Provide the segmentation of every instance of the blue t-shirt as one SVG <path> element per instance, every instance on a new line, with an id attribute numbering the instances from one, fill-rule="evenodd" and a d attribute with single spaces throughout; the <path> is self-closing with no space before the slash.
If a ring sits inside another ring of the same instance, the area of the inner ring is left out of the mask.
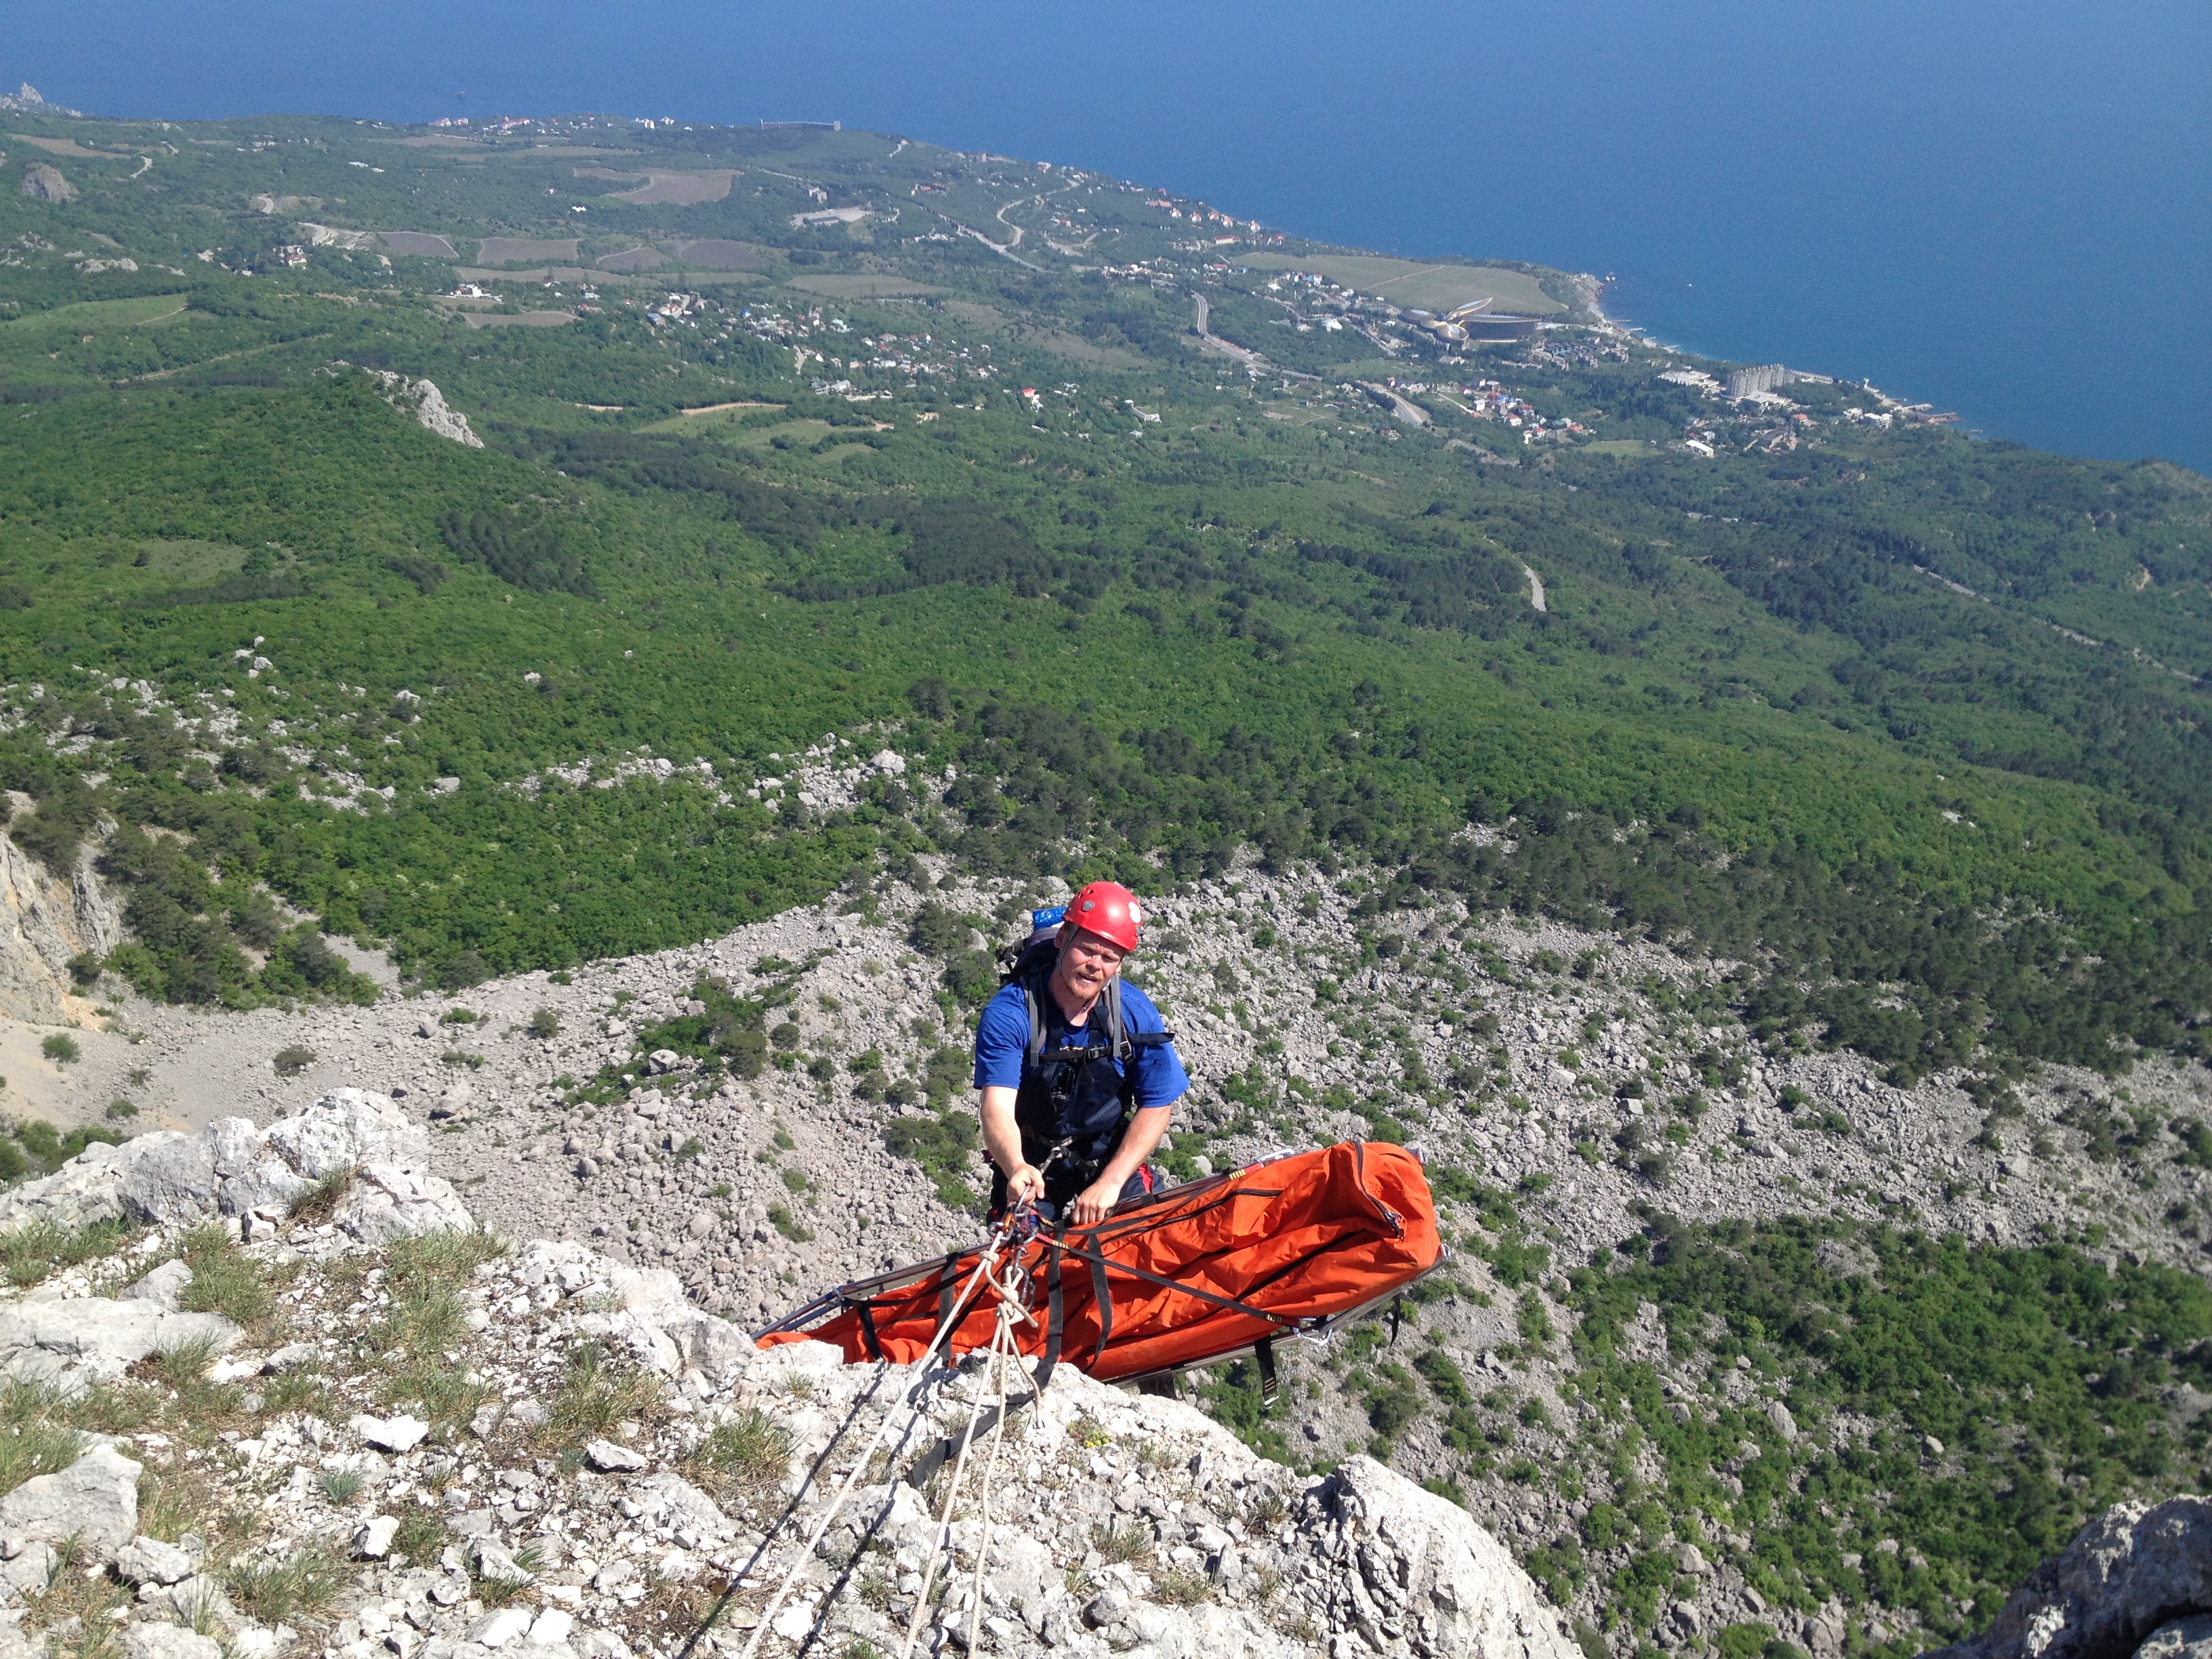
<path id="1" fill-rule="evenodd" d="M 1001 987 L 984 1009 L 977 1029 L 974 1086 L 1015 1088 L 1024 1082 L 1029 1033 L 1028 1006 L 1019 982 Z M 1139 1047 L 1133 1052 L 1136 1085 L 1134 1103 L 1137 1109 L 1170 1105 L 1188 1091 L 1190 1081 L 1171 1042 Z M 1048 985 L 1042 998 L 1046 1023 L 1044 1048 L 1107 1046 L 1109 1040 L 1103 1005 L 1095 1005 L 1082 1028 L 1069 1028 Z M 1165 1031 L 1165 1021 L 1150 999 L 1136 988 L 1123 982 L 1121 992 L 1125 1030 L 1131 1032 Z"/>

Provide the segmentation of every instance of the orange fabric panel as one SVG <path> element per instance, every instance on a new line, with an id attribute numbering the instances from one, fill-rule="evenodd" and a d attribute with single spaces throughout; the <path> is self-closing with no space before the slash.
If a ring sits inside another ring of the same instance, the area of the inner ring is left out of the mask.
<path id="1" fill-rule="evenodd" d="M 1431 1198 L 1417 1157 L 1388 1143 L 1347 1143 L 1183 1185 L 1122 1207 L 1099 1226 L 1068 1232 L 1060 1263 L 1065 1313 L 1061 1359 L 1105 1382 L 1203 1363 L 1287 1331 L 1278 1321 L 1219 1306 L 1188 1291 L 1202 1291 L 1300 1322 L 1324 1319 L 1370 1304 L 1429 1271 L 1442 1257 Z M 867 1297 L 879 1352 L 898 1364 L 919 1358 L 937 1329 L 944 1267 Z M 1041 1237 L 1021 1248 L 1018 1260 L 1026 1274 L 1024 1305 L 1034 1322 L 1017 1328 L 1022 1352 L 1040 1357 L 1047 1346 L 1048 1242 Z M 848 1306 L 810 1331 L 773 1333 L 761 1345 L 814 1339 L 839 1346 L 850 1363 L 873 1358 L 860 1310 Z M 993 1296 L 986 1291 L 971 1304 L 949 1342 L 954 1356 L 988 1345 L 995 1322 Z M 969 1250 L 950 1261 L 955 1293 L 974 1270 L 978 1253 Z M 1103 1257 L 1109 1310 L 1101 1310 L 1093 1263 L 1071 1253 L 1079 1249 Z M 1122 1269 L 1137 1268 L 1175 1282 L 1158 1285 Z"/>

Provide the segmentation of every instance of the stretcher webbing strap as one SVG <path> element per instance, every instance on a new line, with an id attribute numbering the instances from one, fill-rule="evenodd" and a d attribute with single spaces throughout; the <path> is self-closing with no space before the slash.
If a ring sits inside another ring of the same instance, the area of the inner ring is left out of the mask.
<path id="1" fill-rule="evenodd" d="M 1036 1389 L 1040 1395 L 1048 1385 L 1060 1355 L 1065 1324 L 1065 1305 L 1062 1279 L 1065 1227 L 1064 1221 L 1054 1231 L 1049 1249 L 1047 1274 L 1048 1302 L 1047 1341 L 1035 1379 Z"/>
<path id="2" fill-rule="evenodd" d="M 1273 1351 L 1273 1343 L 1272 1338 L 1262 1338 L 1255 1344 L 1255 1357 L 1259 1376 L 1261 1397 L 1263 1406 L 1272 1405 L 1276 1399 L 1279 1389 L 1279 1377 Z"/>
<path id="3" fill-rule="evenodd" d="M 1246 1302 L 1218 1295 L 1124 1262 L 1110 1261 L 1100 1254 L 1070 1245 L 1067 1251 L 1091 1262 L 1095 1297 L 1102 1310 L 1098 1356 L 1103 1355 L 1111 1324 L 1111 1303 L 1104 1276 L 1109 1267 L 1227 1310 L 1272 1322 L 1287 1329 L 1295 1329 L 1299 1322 L 1297 1319 L 1253 1305 Z"/>
<path id="4" fill-rule="evenodd" d="M 856 1304 L 856 1310 L 870 1359 L 879 1362 L 884 1358 L 876 1328 L 872 1303 L 865 1298 Z"/>
<path id="5" fill-rule="evenodd" d="M 1093 1364 L 1103 1358 L 1110 1338 L 1114 1320 L 1114 1310 L 1110 1291 L 1106 1279 L 1104 1258 L 1094 1251 L 1089 1253 L 1070 1245 L 1068 1252 L 1089 1261 L 1094 1302 L 1098 1319 L 1099 1329 Z"/>
<path id="6" fill-rule="evenodd" d="M 952 1316 L 958 1282 L 959 1254 L 956 1252 L 946 1255 L 941 1269 L 936 1332 L 941 1334 Z"/>

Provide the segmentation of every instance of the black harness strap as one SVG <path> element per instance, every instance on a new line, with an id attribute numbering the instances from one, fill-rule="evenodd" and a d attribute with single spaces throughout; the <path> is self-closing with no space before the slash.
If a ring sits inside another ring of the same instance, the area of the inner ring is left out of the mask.
<path id="1" fill-rule="evenodd" d="M 1255 1345 L 1254 1352 L 1260 1381 L 1260 1391 L 1263 1407 L 1273 1405 L 1279 1393 L 1279 1380 L 1272 1338 L 1261 1338 Z"/>
<path id="2" fill-rule="evenodd" d="M 879 1362 L 884 1358 L 876 1328 L 872 1302 L 864 1299 L 854 1304 L 869 1357 L 872 1360 Z"/>

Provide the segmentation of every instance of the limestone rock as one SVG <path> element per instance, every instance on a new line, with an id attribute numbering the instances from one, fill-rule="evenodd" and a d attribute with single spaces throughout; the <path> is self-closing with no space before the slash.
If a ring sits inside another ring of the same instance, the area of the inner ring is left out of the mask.
<path id="1" fill-rule="evenodd" d="M 350 1087 L 331 1091 L 301 1112 L 270 1125 L 264 1139 L 295 1174 L 312 1182 L 373 1162 L 409 1169 L 427 1168 L 429 1158 L 428 1132 L 408 1116 L 388 1096 Z"/>
<path id="2" fill-rule="evenodd" d="M 430 1425 L 409 1414 L 401 1414 L 385 1420 L 362 1413 L 351 1419 L 349 1425 L 371 1448 L 399 1455 L 413 1450 L 428 1434 Z"/>
<path id="3" fill-rule="evenodd" d="M 629 1448 L 605 1439 L 595 1439 L 586 1443 L 584 1449 L 585 1457 L 593 1469 L 605 1473 L 633 1473 L 645 1470 L 649 1461 L 642 1455 Z"/>
<path id="4" fill-rule="evenodd" d="M 131 1218 L 164 1224 L 188 1223 L 208 1214 L 215 1206 L 218 1186 L 213 1139 L 204 1133 L 188 1135 L 169 1131 L 155 1131 L 136 1137 L 124 1146 L 113 1161 L 117 1174 L 117 1199 L 122 1212 Z"/>
<path id="5" fill-rule="evenodd" d="M 157 1351 L 167 1352 L 205 1339 L 214 1352 L 228 1351 L 242 1335 L 240 1328 L 218 1314 L 167 1312 L 151 1301 L 33 1297 L 0 1310 L 0 1375 L 48 1380 L 67 1389 L 118 1377 L 128 1365 Z"/>
<path id="6" fill-rule="evenodd" d="M 2137 1650 L 2137 1659 L 2212 1659 L 2212 1612 L 2166 1624 L 2152 1633 Z"/>
<path id="7" fill-rule="evenodd" d="M 2151 1507 L 2136 1502 L 2115 1505 L 2088 1523 L 2062 1553 L 2041 1564 L 2006 1602 L 1991 1627 L 1976 1638 L 1938 1651 L 1942 1659 L 2112 1659 L 2134 1652 L 2178 1616 L 2212 1612 L 2212 1498 L 2189 1496 Z"/>
<path id="8" fill-rule="evenodd" d="M 105 1443 L 93 1448 L 66 1469 L 35 1477 L 0 1498 L 0 1534 L 55 1545 L 76 1538 L 80 1559 L 112 1563 L 137 1534 L 137 1483 L 143 1467 Z"/>
<path id="9" fill-rule="evenodd" d="M 192 1279 L 192 1269 L 180 1259 L 173 1259 L 158 1266 L 121 1292 L 118 1301 L 143 1302 L 160 1310 L 173 1313 L 179 1310 L 181 1295 Z"/>
<path id="10" fill-rule="evenodd" d="M 401 1237 L 439 1231 L 472 1230 L 474 1220 L 449 1183 L 440 1177 L 410 1170 L 392 1164 L 374 1163 L 362 1165 L 333 1214 L 332 1220 L 350 1236 L 371 1245 L 386 1244 Z"/>
<path id="11" fill-rule="evenodd" d="M 215 1638 L 199 1635 L 179 1625 L 147 1621 L 126 1626 L 121 1641 L 125 1659 L 222 1659 L 222 1647 Z"/>
<path id="12" fill-rule="evenodd" d="M 372 371 L 387 403 L 412 415 L 418 423 L 434 434 L 471 447 L 483 447 L 482 439 L 471 429 L 466 416 L 447 404 L 438 387 L 427 378 L 410 380 L 404 376 L 391 371 Z"/>
<path id="13" fill-rule="evenodd" d="M 1354 1631 L 1379 1654 L 1481 1654 L 1487 1659 L 1578 1659 L 1579 1649 L 1562 1630 L 1559 1619 L 1508 1552 L 1455 1504 L 1422 1489 L 1364 1455 L 1349 1459 L 1313 1496 L 1318 1525 L 1334 1529 L 1338 1553 L 1347 1567 L 1331 1588 L 1331 1624 Z"/>
<path id="14" fill-rule="evenodd" d="M 114 1566 L 118 1575 L 128 1581 L 142 1584 L 173 1585 L 193 1575 L 195 1564 L 192 1556 L 183 1547 L 140 1534 L 118 1552 Z"/>
<path id="15" fill-rule="evenodd" d="M 61 1023 L 68 1018 L 68 999 L 75 991 L 68 964 L 81 951 L 105 955 L 121 941 L 120 918 L 92 863 L 94 849 L 88 848 L 71 881 L 60 880 L 0 832 L 0 1014 L 31 1023 Z"/>
<path id="16" fill-rule="evenodd" d="M 21 187 L 24 195 L 36 200 L 57 204 L 65 204 L 75 197 L 75 191 L 58 170 L 49 164 L 35 163 L 26 169 Z"/>

